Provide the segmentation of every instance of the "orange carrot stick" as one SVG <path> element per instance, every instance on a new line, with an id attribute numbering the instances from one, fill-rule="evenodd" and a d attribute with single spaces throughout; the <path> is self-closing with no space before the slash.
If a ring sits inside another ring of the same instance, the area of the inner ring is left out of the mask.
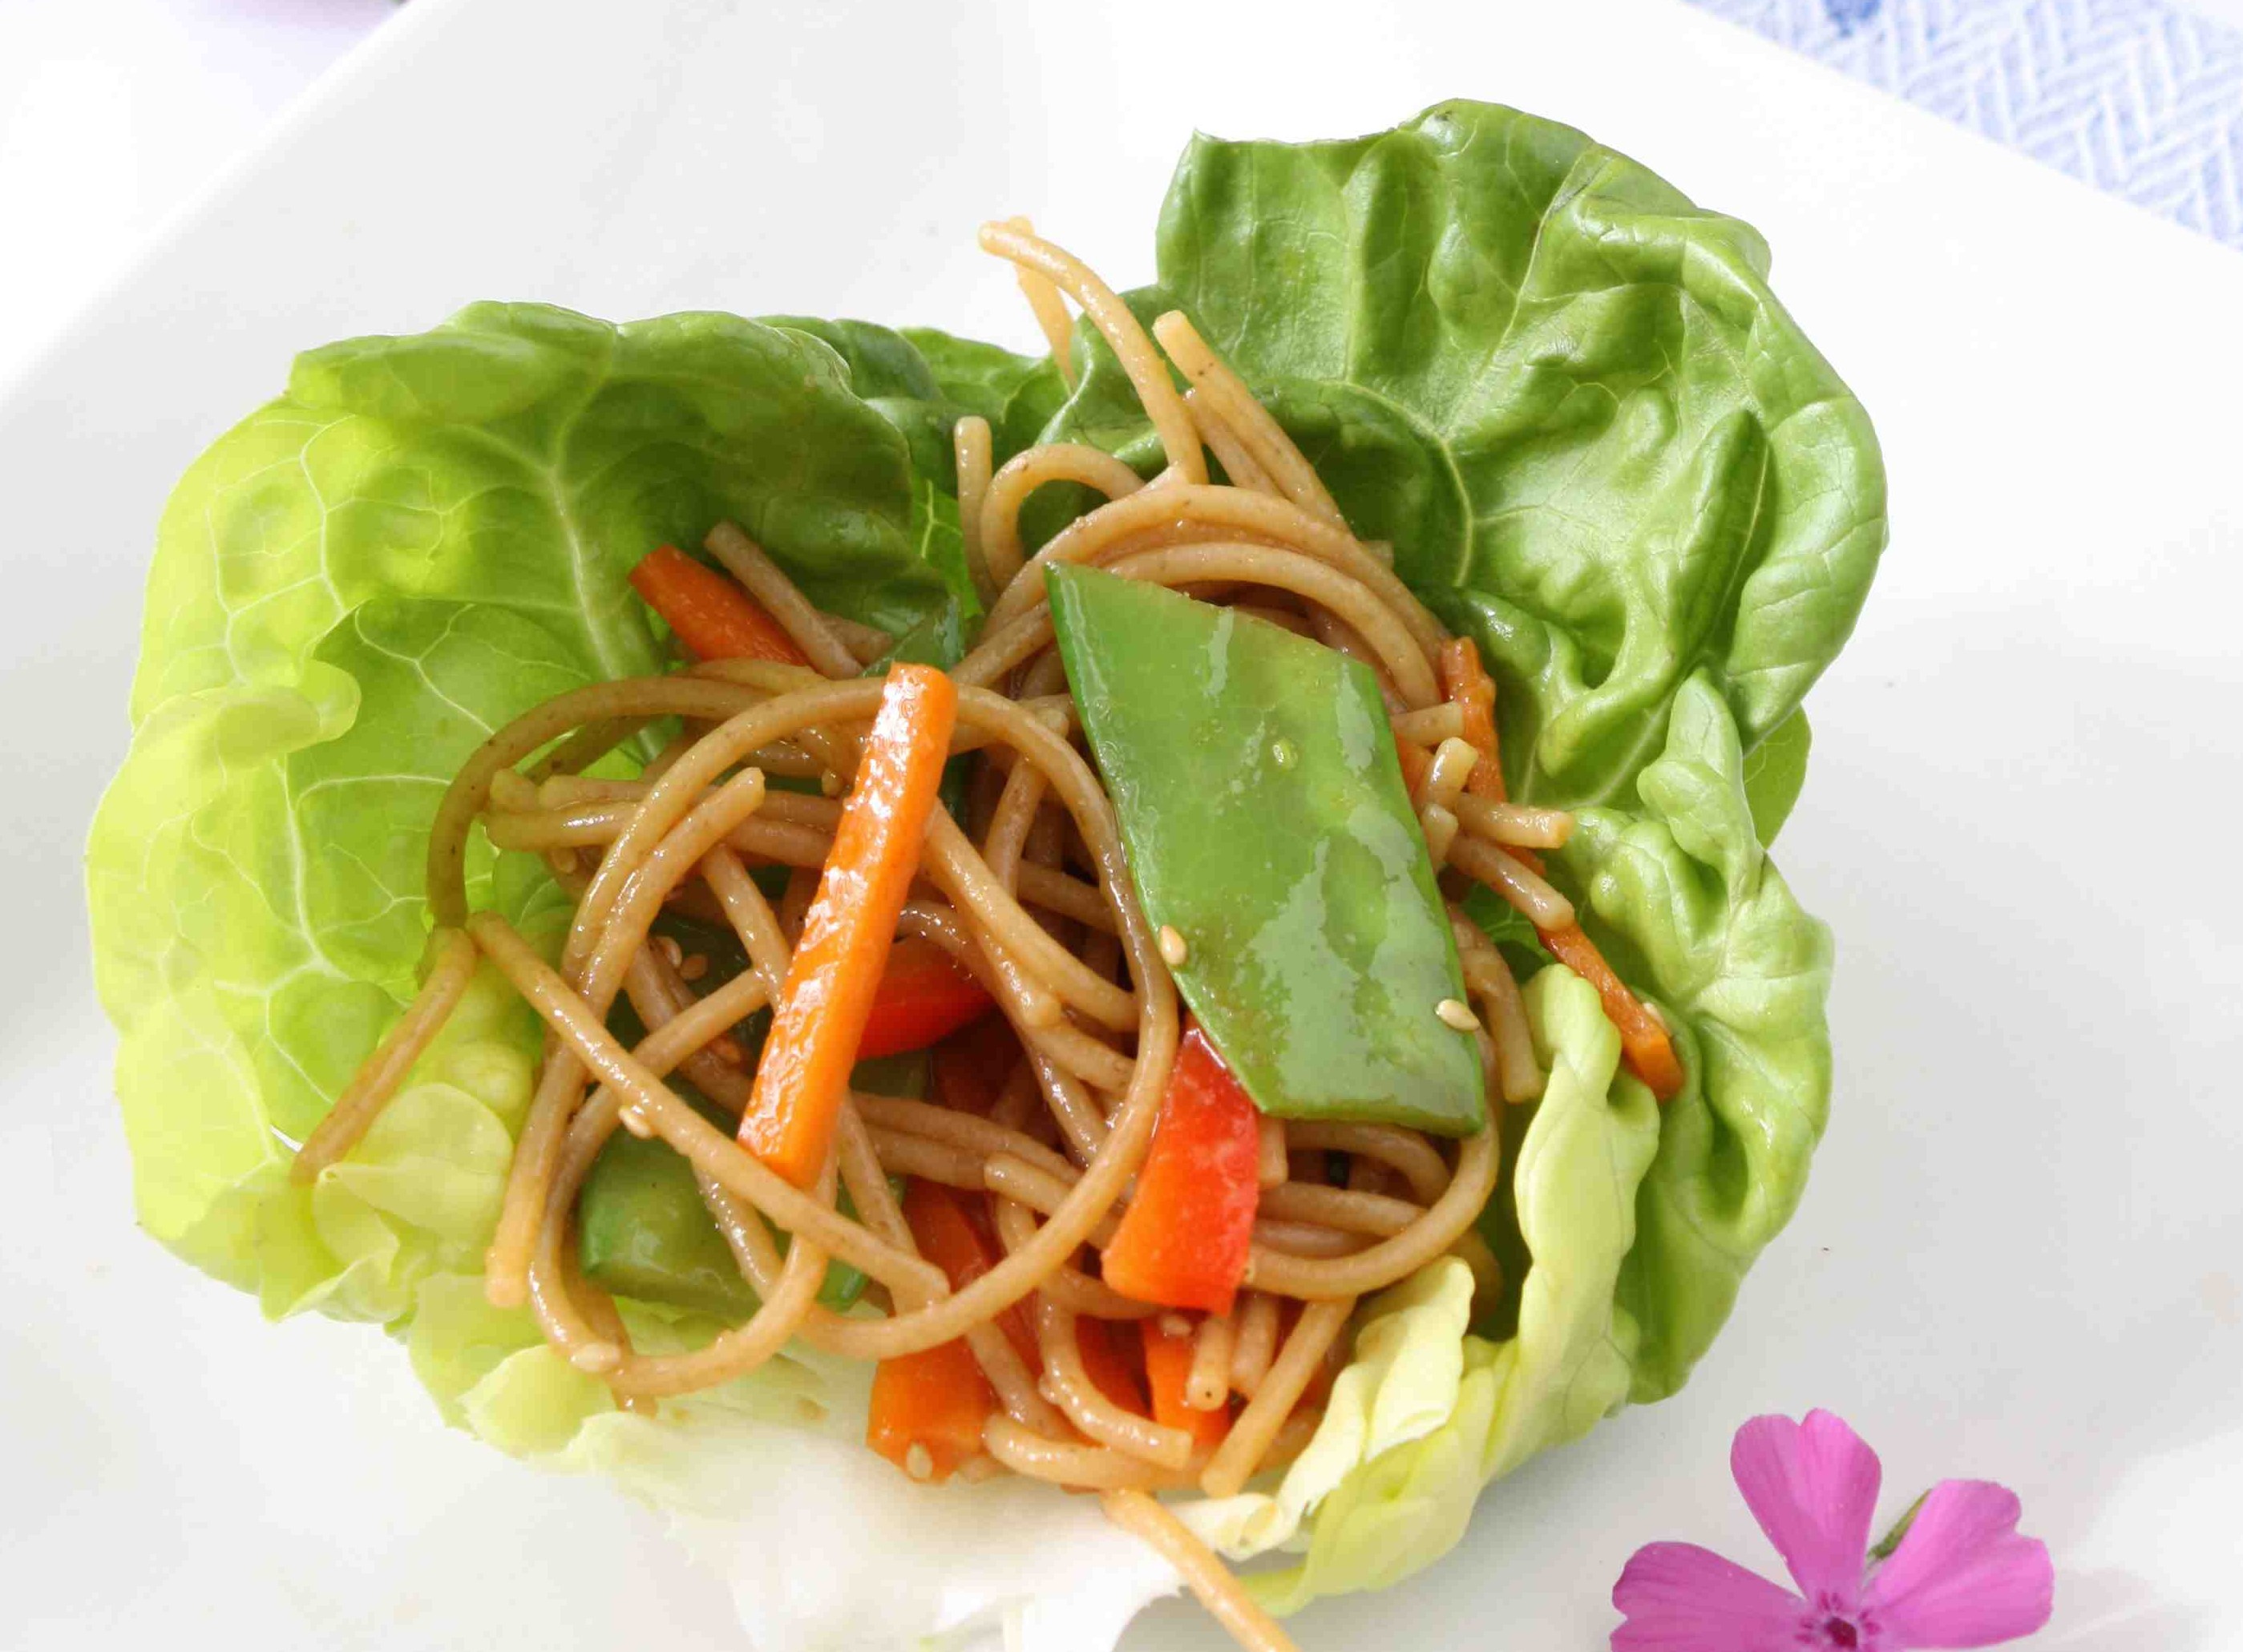
<path id="1" fill-rule="evenodd" d="M 1431 764 L 1431 759 L 1424 750 L 1398 733 L 1393 738 L 1403 776 L 1413 808 L 1422 808 L 1425 805 Z"/>
<path id="2" fill-rule="evenodd" d="M 744 657 L 806 665 L 807 658 L 778 623 L 734 580 L 666 544 L 644 557 L 629 576 L 632 586 L 699 659 Z"/>
<path id="3" fill-rule="evenodd" d="M 1606 1014 L 1620 1031 L 1626 1065 L 1664 1102 L 1682 1088 L 1683 1073 L 1667 1030 L 1656 1015 L 1626 987 L 1579 925 L 1539 932 L 1542 942 L 1551 954 L 1599 990 Z"/>
<path id="4" fill-rule="evenodd" d="M 941 1481 L 980 1450 L 983 1428 L 997 1406 L 994 1392 L 967 1343 L 960 1338 L 923 1352 L 883 1360 L 876 1370 L 868 1411 L 866 1444 L 918 1479 Z M 995 1265 L 998 1255 L 994 1237 L 975 1223 L 967 1200 L 948 1187 L 914 1177 L 903 1194 L 902 1210 L 919 1254 L 942 1269 L 953 1290 L 960 1290 Z M 998 1325 L 1033 1371 L 1040 1368 L 1036 1345 L 1019 1305 L 999 1315 Z"/>
<path id="5" fill-rule="evenodd" d="M 1187 1404 L 1186 1388 L 1194 1359 L 1194 1340 L 1191 1335 L 1173 1335 L 1162 1329 L 1159 1316 L 1140 1321 L 1146 1372 L 1155 1421 L 1189 1431 L 1198 1447 L 1213 1447 L 1228 1433 L 1230 1419 L 1227 1407 L 1204 1411 Z"/>
<path id="6" fill-rule="evenodd" d="M 980 1452 L 983 1428 L 995 1408 L 994 1396 L 974 1357 L 963 1340 L 954 1340 L 922 1351 L 880 1361 L 872 1381 L 866 1431 L 866 1445 L 916 1479 L 936 1483 L 948 1478 L 960 1465 Z"/>
<path id="7" fill-rule="evenodd" d="M 1681 1087 L 1684 1076 L 1670 1036 L 1662 1023 L 1620 981 L 1579 925 L 1540 934 L 1548 950 L 1599 990 L 1606 1014 L 1620 1032 L 1625 1062 L 1661 1102 L 1671 1098 Z M 1468 792 L 1499 802 L 1505 799 L 1494 716 L 1496 684 L 1482 665 L 1474 641 L 1459 636 L 1443 645 L 1438 664 L 1445 693 L 1462 711 L 1465 738 L 1481 754 L 1465 783 Z M 1539 874 L 1545 869 L 1541 856 L 1528 849 L 1505 846 L 1505 851 Z"/>
<path id="8" fill-rule="evenodd" d="M 956 689 L 946 674 L 929 667 L 899 663 L 892 668 L 788 974 L 738 1135 L 744 1146 L 799 1188 L 810 1186 L 822 1168 L 893 941 L 894 927 L 918 867 L 955 718 Z"/>
<path id="9" fill-rule="evenodd" d="M 920 1255 L 943 1270 L 953 1291 L 960 1291 L 995 1266 L 1000 1255 L 994 1234 L 974 1220 L 974 1213 L 963 1196 L 945 1185 L 915 1177 L 909 1182 L 902 1201 L 902 1210 Z M 1017 1303 L 997 1317 L 1000 1328 L 1033 1369 L 1040 1367 L 1040 1357 L 1022 1306 Z"/>
<path id="10" fill-rule="evenodd" d="M 1506 799 L 1494 717 L 1496 685 L 1481 664 L 1475 642 L 1469 637 L 1456 637 L 1443 646 L 1438 664 L 1445 697 L 1460 708 L 1464 724 L 1463 738 L 1481 755 L 1465 783 L 1469 793 L 1499 802 Z"/>

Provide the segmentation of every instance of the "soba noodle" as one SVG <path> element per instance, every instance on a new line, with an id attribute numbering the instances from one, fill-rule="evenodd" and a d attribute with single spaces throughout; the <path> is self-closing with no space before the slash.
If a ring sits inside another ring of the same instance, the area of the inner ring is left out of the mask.
<path id="1" fill-rule="evenodd" d="M 427 854 L 433 959 L 423 990 L 300 1150 L 295 1174 L 310 1181 L 362 1138 L 487 959 L 544 1020 L 549 1036 L 485 1265 L 492 1301 L 528 1305 L 554 1349 L 636 1408 L 749 1373 L 794 1338 L 853 1359 L 889 1360 L 963 1339 L 997 1399 L 966 1473 L 1011 1473 L 1101 1494 L 1113 1517 L 1156 1546 L 1248 1647 L 1290 1644 L 1149 1491 L 1192 1486 L 1223 1496 L 1301 1448 L 1318 1414 L 1303 1399 L 1345 1337 L 1357 1301 L 1453 1252 L 1492 1290 L 1494 1264 L 1472 1227 L 1498 1183 L 1498 1131 L 1450 1144 L 1394 1125 L 1263 1119 L 1258 1152 L 1261 1207 L 1244 1288 L 1231 1314 L 1182 1319 L 1192 1338 L 1187 1405 L 1236 1413 L 1213 1450 L 1103 1392 L 1084 1361 L 1080 1325 L 1180 1317 L 1115 1291 L 1098 1273 L 1151 1137 L 1180 1035 L 1173 971 L 1188 955 L 1183 936 L 1153 934 L 1138 907 L 1113 806 L 1082 750 L 1041 587 L 1045 567 L 1073 562 L 1229 601 L 1362 655 L 1391 698 L 1397 737 L 1430 753 L 1420 809 L 1434 863 L 1487 885 L 1545 928 L 1573 921 L 1567 900 L 1514 853 L 1563 844 L 1568 817 L 1466 792 L 1475 753 L 1436 667 L 1448 634 L 1392 570 L 1392 551 L 1358 543 L 1307 458 L 1182 314 L 1162 315 L 1149 338 L 1110 287 L 1019 220 L 983 229 L 983 246 L 1014 263 L 1065 374 L 1073 374 L 1063 294 L 1081 306 L 1135 386 L 1167 455 L 1151 482 L 1095 447 L 1037 446 L 994 469 L 988 423 L 962 418 L 953 433 L 966 557 L 990 610 L 979 645 L 958 667 L 955 751 L 984 754 L 975 810 L 934 809 L 897 932 L 938 946 L 990 993 L 1022 1056 L 987 1079 L 995 1102 L 984 1116 L 938 1102 L 850 1095 L 822 1174 L 798 1188 L 687 1104 L 670 1075 L 738 1113 L 751 1089 L 735 1030 L 750 1013 L 781 1002 L 812 879 L 827 863 L 883 681 L 857 675 L 885 636 L 818 610 L 738 527 L 717 524 L 705 543 L 812 664 L 727 660 L 566 692 L 500 729 L 466 762 L 439 806 Z M 744 1322 L 688 1352 L 645 1353 L 576 1255 L 576 1208 L 587 1177 L 618 1127 L 658 1140 L 688 1161 L 707 1210 L 759 1305 Z M 476 828 L 495 846 L 548 855 L 576 908 L 556 967 L 495 913 L 468 911 L 464 871 Z M 1517 985 L 1493 945 L 1451 908 L 1494 1084 L 1513 1102 L 1542 1086 Z M 899 1174 L 945 1184 L 984 1210 L 998 1251 L 984 1272 L 953 1279 L 921 1255 L 888 1178 Z M 1108 500 L 1027 556 L 1020 508 L 1047 482 L 1084 483 Z M 673 911 L 730 930 L 747 967 L 723 980 L 655 927 Z M 585 779 L 582 770 L 670 718 L 684 729 L 634 779 Z M 840 1316 L 816 1300 L 830 1258 L 860 1269 L 882 1313 Z M 628 995 L 647 1032 L 627 1049 L 606 1025 L 619 995 Z M 795 868 L 776 906 L 754 867 Z M 775 775 L 818 781 L 818 796 L 771 788 Z"/>

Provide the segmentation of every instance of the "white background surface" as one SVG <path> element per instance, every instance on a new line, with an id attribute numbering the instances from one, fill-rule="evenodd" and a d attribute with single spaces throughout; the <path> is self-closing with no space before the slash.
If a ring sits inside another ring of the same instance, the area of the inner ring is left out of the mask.
<path id="1" fill-rule="evenodd" d="M 1877 416 L 1891 473 L 1895 543 L 1856 640 L 1815 695 L 1815 770 L 1780 853 L 1797 893 L 1836 928 L 1838 1096 L 1802 1213 L 1749 1280 L 1734 1321 L 1682 1397 L 1623 1417 L 1490 1492 L 1463 1549 L 1398 1595 L 1315 1609 L 1297 1625 L 1308 1647 L 1599 1648 L 1612 1579 L 1639 1542 L 1687 1537 L 1771 1566 L 1726 1479 L 1728 1433 L 1755 1411 L 1835 1407 L 1883 1452 L 1890 1512 L 1935 1477 L 1967 1473 L 2011 1482 L 2059 1564 L 2058 1619 L 2038 1644 L 2070 1652 L 2227 1652 L 2243 1642 L 2232 1578 L 2243 1534 L 2243 1122 L 2239 1121 L 2243 904 L 2232 868 L 2243 701 L 2243 512 L 2232 482 L 2243 435 L 2243 260 L 1664 0 L 1485 4 L 1364 28 L 1358 7 L 1202 8 L 1185 56 L 1152 32 L 1056 8 L 826 8 L 800 16 L 682 0 L 631 9 L 517 0 L 417 0 L 357 64 L 150 257 L 0 405 L 0 497 L 9 503 L 0 664 L 14 772 L 0 796 L 12 947 L 0 973 L 0 1643 L 373 1647 L 733 1646 L 721 1593 L 603 1487 L 542 1479 L 439 1428 L 396 1352 L 363 1327 L 260 1325 L 250 1303 L 192 1275 L 133 1232 L 103 1027 L 87 987 L 77 853 L 97 790 L 118 757 L 145 550 L 164 491 L 199 447 L 280 383 L 293 347 L 355 331 L 422 327 L 472 297 L 542 297 L 618 316 L 693 304 L 920 320 L 1027 345 L 1012 283 L 970 246 L 980 218 L 1025 210 L 1124 285 L 1149 275 L 1152 214 L 1187 129 L 1310 138 L 1385 125 L 1443 95 L 1499 98 L 1586 127 L 1768 233 L 1782 293 Z M 1153 1616 L 1144 1643 L 1207 1644 L 1209 1632 L 1179 1608 Z"/>

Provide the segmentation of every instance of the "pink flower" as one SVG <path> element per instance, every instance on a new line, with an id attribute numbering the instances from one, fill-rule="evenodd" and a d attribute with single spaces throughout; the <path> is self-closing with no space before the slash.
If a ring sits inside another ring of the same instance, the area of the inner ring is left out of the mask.
<path id="1" fill-rule="evenodd" d="M 1871 1562 L 1869 1534 L 1882 1479 L 1879 1460 L 1842 1419 L 1818 1409 L 1800 1423 L 1777 1414 L 1753 1419 L 1738 1430 L 1732 1446 L 1731 1470 L 1749 1508 L 1784 1561 L 1800 1593 L 1794 1594 L 1697 1545 L 1655 1542 L 1636 1551 L 1614 1588 L 1613 1601 L 1627 1620 L 1611 1637 L 1611 1652 L 1893 1652 L 1987 1647 L 2032 1633 L 2047 1622 L 2052 1607 L 2053 1571 L 2044 1544 L 2017 1533 L 2019 1501 L 2007 1488 L 1985 1481 L 1946 1480 L 1935 1487 L 1910 1514 L 1896 1546 L 1889 1539 Z"/>

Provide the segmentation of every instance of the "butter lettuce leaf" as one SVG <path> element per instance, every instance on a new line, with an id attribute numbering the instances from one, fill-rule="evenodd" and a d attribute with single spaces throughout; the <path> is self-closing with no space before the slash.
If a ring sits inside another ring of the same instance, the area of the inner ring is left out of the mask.
<path id="1" fill-rule="evenodd" d="M 902 336 L 919 352 L 943 395 L 960 412 L 982 416 L 992 427 L 994 462 L 999 465 L 1040 440 L 1043 430 L 1067 401 L 1068 389 L 1051 358 L 1022 356 L 993 345 L 962 339 L 930 328 L 902 328 Z"/>
<path id="2" fill-rule="evenodd" d="M 412 992 L 426 933 L 420 872 L 429 821 L 450 774 L 489 731 L 562 689 L 665 668 L 667 657 L 624 576 L 657 543 L 695 545 L 717 519 L 738 520 L 824 604 L 900 634 L 957 610 L 956 507 L 913 467 L 911 442 L 889 402 L 941 393 L 899 337 L 844 331 L 841 349 L 811 332 L 702 314 L 618 327 L 542 306 L 476 305 L 427 334 L 348 341 L 299 357 L 285 394 L 221 436 L 180 482 L 159 526 L 132 702 L 134 743 L 94 822 L 87 862 L 98 987 L 122 1039 L 117 1075 L 144 1225 L 199 1266 L 258 1292 L 274 1312 L 307 1305 L 393 1321 L 409 1312 L 412 1276 L 458 1252 L 460 1222 L 406 1224 L 398 1255 L 375 1266 L 329 1244 L 301 1191 L 286 1185 L 285 1162 Z M 552 900 L 538 862 L 476 850 L 470 896 L 522 918 Z M 500 1143 L 456 1120 L 451 1143 L 481 1168 Z M 858 394 L 852 373 L 875 373 L 882 405 Z"/>
<path id="3" fill-rule="evenodd" d="M 1765 242 L 1739 220 L 1702 210 L 1642 165 L 1567 127 L 1497 105 L 1453 101 L 1389 131 L 1342 142 L 1296 145 L 1196 138 L 1180 162 L 1160 220 L 1156 284 L 1128 296 L 1142 317 L 1180 307 L 1243 374 L 1309 455 L 1359 536 L 1392 543 L 1398 570 L 1452 626 L 1476 636 L 1499 678 L 1505 762 L 1516 795 L 1562 805 L 1630 800 L 1633 779 L 1660 750 L 1668 706 L 1683 680 L 1701 673 L 1729 703 L 1748 751 L 1780 727 L 1850 632 L 1887 536 L 1883 464 L 1867 415 L 1771 293 Z M 1112 353 L 1084 329 L 1077 347 L 1088 369 L 1050 434 L 1099 443 L 1149 469 L 1158 451 Z"/>
<path id="4" fill-rule="evenodd" d="M 1181 1588 L 1180 1577 L 1155 1551 L 1106 1519 L 1094 1498 L 1055 1495 L 1049 1487 L 1007 1476 L 980 1484 L 917 1485 L 855 1440 L 761 1423 L 734 1410 L 713 1410 L 690 1399 L 658 1421 L 612 1413 L 589 1419 L 553 1466 L 602 1473 L 667 1514 L 689 1552 L 724 1581 L 756 1652 L 840 1652 L 909 1647 L 957 1652 L 1106 1652 L 1143 1605 Z"/>
<path id="5" fill-rule="evenodd" d="M 1584 809 L 1561 862 L 1586 895 L 1586 917 L 1613 963 L 1661 1007 L 1684 1054 L 1686 1088 L 1662 1108 L 1660 1151 L 1639 1195 L 1638 1239 L 1620 1280 L 1620 1297 L 1639 1330 L 1631 1398 L 1654 1400 L 1678 1389 L 1728 1315 L 1747 1269 L 1795 1210 L 1826 1120 L 1832 1068 L 1825 1013 L 1833 953 L 1828 928 L 1804 913 L 1755 833 L 1738 729 L 1726 701 L 1709 681 L 1694 677 L 1677 696 L 1662 756 L 1639 778 L 1642 810 Z"/>
<path id="6" fill-rule="evenodd" d="M 1306 1521 L 1339 1484 L 1356 1469 L 1442 1426 L 1458 1406 L 1474 1283 L 1470 1269 L 1458 1258 L 1445 1257 L 1369 1302 L 1357 1324 L 1350 1361 L 1334 1380 L 1322 1420 L 1308 1446 L 1289 1467 L 1275 1488 L 1182 1504 L 1179 1515 L 1209 1545 L 1237 1561 L 1294 1544 Z"/>

